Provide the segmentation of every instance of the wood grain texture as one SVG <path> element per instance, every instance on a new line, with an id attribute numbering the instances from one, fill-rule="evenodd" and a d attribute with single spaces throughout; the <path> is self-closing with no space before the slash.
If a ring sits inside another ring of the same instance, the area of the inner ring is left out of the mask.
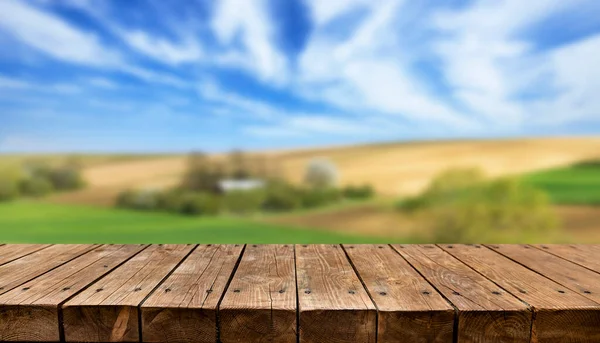
<path id="1" fill-rule="evenodd" d="M 98 245 L 54 245 L 0 266 L 0 294 L 5 293 L 16 287 L 65 263 L 89 251 L 98 247 Z"/>
<path id="2" fill-rule="evenodd" d="M 295 343 L 297 338 L 296 331 L 296 289 L 294 249 L 293 245 L 248 245 L 227 291 L 221 303 L 219 310 L 220 338 L 223 343 L 239 342 L 274 343 Z"/>
<path id="3" fill-rule="evenodd" d="M 535 312 L 532 330 L 534 341 L 551 343 L 572 342 L 595 342 L 600 341 L 600 331 L 598 327 L 600 320 L 600 305 L 584 297 L 572 292 L 564 293 L 557 292 L 562 286 L 520 265 L 497 253 L 480 245 L 439 245 L 444 250 L 531 306 Z"/>
<path id="4" fill-rule="evenodd" d="M 573 291 L 600 304 L 600 274 L 581 266 L 554 255 L 527 245 L 489 245 L 488 247 L 513 260 L 539 273 L 563 286 L 555 290 L 559 295 Z"/>
<path id="5" fill-rule="evenodd" d="M 6 245 L 0 246 L 0 265 L 2 265 L 32 253 L 41 250 L 50 246 L 51 245 L 33 244 L 14 244 L 10 245 Z"/>
<path id="6" fill-rule="evenodd" d="M 67 342 L 136 342 L 140 341 L 139 332 L 139 320 L 138 306 L 185 257 L 196 245 L 160 245 L 152 245 L 68 301 L 62 306 L 65 337 Z"/>
<path id="7" fill-rule="evenodd" d="M 394 248 L 458 309 L 458 325 L 456 334 L 459 342 L 529 342 L 532 319 L 532 313 L 528 306 L 463 263 L 448 254 L 435 245 L 393 245 Z"/>
<path id="8" fill-rule="evenodd" d="M 341 247 L 337 245 L 296 245 L 296 258 L 300 327 L 300 342 L 306 343 L 335 342 L 351 342 L 370 343 L 376 341 L 376 310 L 374 305 L 353 269 Z"/>
<path id="9" fill-rule="evenodd" d="M 575 245 L 542 244 L 538 245 L 532 245 L 537 248 L 575 263 L 599 273 L 600 273 L 600 245 Z"/>
<path id="10" fill-rule="evenodd" d="M 242 251 L 243 245 L 199 245 L 185 260 L 144 302 L 141 306 L 142 328 L 142 338 L 144 342 L 195 342 L 200 343 L 207 342 L 214 343 L 217 336 L 216 324 L 217 307 Z"/>
<path id="11" fill-rule="evenodd" d="M 0 340 L 17 341 L 38 341 L 49 342 L 59 341 L 59 307 L 66 300 L 140 251 L 145 246 L 137 245 L 110 245 L 97 248 L 59 267 L 0 296 Z"/>
<path id="12" fill-rule="evenodd" d="M 454 309 L 422 276 L 395 251 L 388 245 L 344 245 L 344 248 L 356 270 L 358 275 L 368 290 L 378 309 L 378 343 L 397 342 L 452 342 L 454 322 Z"/>

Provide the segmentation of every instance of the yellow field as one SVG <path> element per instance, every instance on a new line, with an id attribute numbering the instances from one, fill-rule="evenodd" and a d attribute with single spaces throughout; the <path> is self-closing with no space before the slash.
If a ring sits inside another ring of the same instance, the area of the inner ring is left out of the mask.
<path id="1" fill-rule="evenodd" d="M 546 138 L 502 140 L 417 142 L 413 143 L 393 143 L 284 151 L 256 152 L 252 154 L 266 156 L 276 160 L 284 177 L 296 183 L 301 182 L 306 163 L 315 158 L 325 158 L 330 160 L 339 168 L 341 185 L 369 183 L 375 188 L 378 194 L 385 196 L 411 195 L 421 191 L 435 175 L 446 169 L 456 167 L 480 167 L 489 177 L 516 174 L 564 165 L 591 158 L 600 158 L 600 137 L 588 138 Z M 118 160 L 90 165 L 84 169 L 84 176 L 90 187 L 78 192 L 55 196 L 52 200 L 64 202 L 88 203 L 102 205 L 111 204 L 119 191 L 129 188 L 160 188 L 177 184 L 186 168 L 186 157 L 182 155 L 128 160 Z M 217 160 L 223 156 L 212 156 Z"/>

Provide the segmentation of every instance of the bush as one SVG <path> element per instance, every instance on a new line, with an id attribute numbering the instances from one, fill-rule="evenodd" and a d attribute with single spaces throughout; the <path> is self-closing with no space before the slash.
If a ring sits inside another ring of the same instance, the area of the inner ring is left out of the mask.
<path id="1" fill-rule="evenodd" d="M 450 173 L 445 173 L 432 182 L 431 186 L 420 196 L 406 200 L 400 205 L 405 209 L 420 211 L 432 229 L 432 237 L 435 242 L 454 243 L 474 243 L 508 241 L 513 242 L 540 238 L 552 233 L 557 228 L 557 219 L 551 208 L 547 195 L 543 192 L 514 179 L 504 179 L 488 182 L 476 178 L 478 174 L 468 171 L 455 171 Z"/>
<path id="2" fill-rule="evenodd" d="M 119 194 L 117 201 L 117 207 L 133 209 L 138 210 L 154 210 L 158 208 L 158 196 L 156 192 L 152 191 L 138 191 L 128 190 Z"/>
<path id="3" fill-rule="evenodd" d="M 229 211 L 234 213 L 243 214 L 252 213 L 258 211 L 266 198 L 264 190 L 248 190 L 246 191 L 232 191 L 225 194 L 223 198 L 224 203 L 224 207 Z"/>
<path id="4" fill-rule="evenodd" d="M 34 196 L 43 196 L 48 194 L 53 191 L 53 184 L 46 178 L 37 176 L 22 180 L 20 186 L 21 193 L 25 195 Z"/>
<path id="5" fill-rule="evenodd" d="M 301 197 L 299 191 L 290 185 L 277 183 L 277 184 L 270 184 L 266 190 L 266 195 L 261 207 L 263 210 L 270 211 L 288 211 L 301 207 Z"/>
<path id="6" fill-rule="evenodd" d="M 184 197 L 185 193 L 179 190 L 167 190 L 169 191 L 162 192 L 157 195 L 157 209 L 170 212 L 177 213 L 181 212 L 185 201 Z"/>
<path id="7" fill-rule="evenodd" d="M 433 207 L 439 204 L 442 204 L 458 197 L 472 189 L 476 188 L 483 184 L 485 180 L 482 172 L 477 169 L 464 168 L 466 169 L 454 169 L 443 172 L 436 176 L 424 192 L 417 196 L 403 199 L 397 203 L 397 208 L 404 211 L 412 212 Z"/>
<path id="8" fill-rule="evenodd" d="M 19 170 L 15 168 L 6 168 L 1 170 L 0 171 L 0 201 L 9 201 L 14 199 L 18 197 L 20 193 L 19 190 L 19 181 L 21 178 L 21 174 Z"/>
<path id="9" fill-rule="evenodd" d="M 345 198 L 352 199 L 366 199 L 371 198 L 374 194 L 374 192 L 373 188 L 369 185 L 366 184 L 362 186 L 351 186 L 353 185 L 348 186 L 343 189 L 342 193 Z"/>
<path id="10" fill-rule="evenodd" d="M 338 173 L 336 168 L 334 164 L 327 160 L 321 159 L 315 159 L 310 162 L 307 167 L 304 178 L 304 182 L 310 187 L 315 188 L 326 188 L 333 187 L 337 184 L 338 178 Z"/>
<path id="11" fill-rule="evenodd" d="M 79 169 L 71 167 L 64 167 L 56 169 L 50 171 L 49 179 L 55 189 L 60 191 L 67 190 L 73 190 L 81 188 L 85 185 L 84 181 L 80 173 Z"/>
<path id="12" fill-rule="evenodd" d="M 188 215 L 214 215 L 219 213 L 220 206 L 220 202 L 218 197 L 214 195 L 207 193 L 187 193 L 182 195 L 182 203 L 180 209 L 180 213 Z"/>
<path id="13" fill-rule="evenodd" d="M 322 206 L 339 201 L 343 197 L 339 190 L 331 188 L 326 189 L 310 189 L 302 191 L 302 200 L 301 198 L 303 208 L 313 208 Z"/>

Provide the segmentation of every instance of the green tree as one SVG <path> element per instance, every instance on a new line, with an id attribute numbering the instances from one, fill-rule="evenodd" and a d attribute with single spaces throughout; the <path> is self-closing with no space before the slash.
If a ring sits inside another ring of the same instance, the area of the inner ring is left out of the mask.
<path id="1" fill-rule="evenodd" d="M 417 213 L 432 227 L 432 237 L 435 242 L 454 243 L 514 242 L 538 240 L 556 232 L 558 225 L 557 217 L 553 211 L 547 195 L 542 191 L 525 184 L 516 179 L 504 179 L 485 181 L 481 173 L 474 170 L 454 170 L 442 174 L 432 181 L 431 185 L 421 196 L 410 199 L 408 208 Z"/>
<path id="2" fill-rule="evenodd" d="M 19 168 L 13 167 L 3 167 L 0 171 L 0 202 L 12 200 L 18 197 L 20 193 L 19 190 L 19 183 L 22 177 L 21 173 Z"/>
<path id="3" fill-rule="evenodd" d="M 210 160 L 208 156 L 200 152 L 193 152 L 188 158 L 188 169 L 183 179 L 181 188 L 189 191 L 204 192 L 210 192 L 215 193 L 219 191 L 218 182 L 225 176 L 221 167 Z"/>

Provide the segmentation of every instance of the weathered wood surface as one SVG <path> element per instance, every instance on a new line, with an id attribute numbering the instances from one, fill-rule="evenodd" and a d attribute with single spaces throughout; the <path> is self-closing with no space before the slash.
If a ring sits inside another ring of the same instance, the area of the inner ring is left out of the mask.
<path id="1" fill-rule="evenodd" d="M 394 245 L 395 249 L 428 280 L 442 294 L 453 303 L 458 312 L 458 325 L 456 334 L 459 341 L 476 342 L 529 342 L 532 314 L 528 306 L 465 264 L 434 245 Z"/>
<path id="2" fill-rule="evenodd" d="M 586 268 L 564 259 L 527 245 L 495 245 L 489 247 L 518 263 L 541 274 L 563 286 L 555 290 L 560 294 L 575 292 L 580 294 L 596 302 L 600 302 L 600 274 Z M 589 258 L 599 258 L 599 254 L 591 254 Z"/>
<path id="3" fill-rule="evenodd" d="M 14 245 L 4 245 L 0 246 L 0 265 L 2 265 L 17 259 L 50 246 L 50 245 L 24 244 L 16 244 Z"/>
<path id="4" fill-rule="evenodd" d="M 479 245 L 440 245 L 443 249 L 465 263 L 478 272 L 512 294 L 531 306 L 535 312 L 532 333 L 534 342 L 579 342 L 600 341 L 600 331 L 598 327 L 600 320 L 600 304 L 573 292 L 559 292 L 563 287 L 559 284 L 539 274 L 513 262 L 507 258 Z"/>
<path id="5" fill-rule="evenodd" d="M 378 343 L 391 342 L 451 342 L 453 337 L 454 315 L 454 308 L 407 262 L 395 251 L 387 245 L 344 245 L 344 248 L 376 305 L 379 312 L 378 329 Z"/>
<path id="6" fill-rule="evenodd" d="M 293 245 L 248 245 L 227 291 L 219 308 L 220 338 L 223 343 L 238 342 L 262 342 L 295 343 L 297 326 L 296 319 L 296 290 L 294 249 Z"/>
<path id="7" fill-rule="evenodd" d="M 217 311 L 218 305 L 236 266 L 243 248 L 241 245 L 201 245 L 196 248 L 186 259 L 156 290 L 141 306 L 142 335 L 144 342 L 215 342 L 217 335 Z"/>
<path id="8" fill-rule="evenodd" d="M 2 307 L 0 314 L 0 339 L 5 340 L 28 341 L 56 341 L 60 339 L 59 325 L 59 306 L 70 297 L 83 289 L 140 251 L 145 246 L 133 245 L 111 245 L 100 247 L 94 250 L 8 292 L 0 295 L 0 303 Z"/>
<path id="9" fill-rule="evenodd" d="M 39 342 L 251 342 L 285 343 L 290 342 L 499 342 L 566 343 L 600 342 L 600 246 L 588 245 L 228 245 L 0 245 L 0 341 Z"/>
<path id="10" fill-rule="evenodd" d="M 331 341 L 340 342 L 361 342 L 370 343 L 376 341 L 376 311 L 374 305 L 340 246 L 336 245 L 296 245 L 296 259 L 299 313 L 299 327 L 300 343 L 317 343 Z"/>
<path id="11" fill-rule="evenodd" d="M 63 323 L 66 342 L 112 342 L 116 341 L 131 342 L 139 342 L 138 307 L 141 303 L 183 259 L 193 249 L 195 245 L 155 245 L 146 249 L 106 276 L 83 291 L 63 305 Z"/>

